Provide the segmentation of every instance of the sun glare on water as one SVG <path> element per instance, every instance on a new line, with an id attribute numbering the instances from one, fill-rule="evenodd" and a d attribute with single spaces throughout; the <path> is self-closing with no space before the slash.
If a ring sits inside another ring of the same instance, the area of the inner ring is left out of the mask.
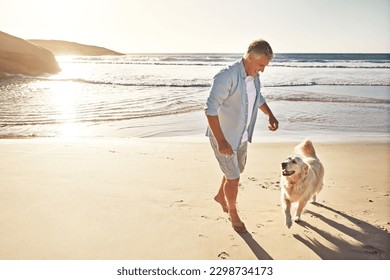
<path id="1" fill-rule="evenodd" d="M 50 88 L 51 101 L 55 109 L 55 113 L 54 120 L 59 124 L 58 133 L 57 137 L 73 137 L 80 136 L 82 130 L 81 126 L 77 121 L 77 111 L 76 113 L 77 105 L 78 91 L 80 90 L 78 86 L 75 82 L 69 81 L 65 81 L 61 82 L 58 82 L 52 85 Z"/>
<path id="2" fill-rule="evenodd" d="M 80 121 L 77 111 L 82 97 L 82 88 L 76 77 L 83 77 L 86 69 L 79 66 L 81 65 L 73 62 L 72 64 L 73 56 L 55 56 L 60 65 L 62 71 L 51 78 L 57 80 L 57 82 L 51 84 L 49 89 L 52 103 L 55 108 L 55 120 L 58 124 L 58 131 L 56 136 L 62 138 L 78 137 L 83 135 L 84 130 L 83 125 Z"/>
<path id="3" fill-rule="evenodd" d="M 87 69 L 83 67 L 82 66 L 82 65 L 78 63 L 74 63 L 77 58 L 77 56 L 56 56 L 56 59 L 62 71 L 55 76 L 61 79 L 70 79 L 76 77 L 81 77 L 85 76 Z"/>

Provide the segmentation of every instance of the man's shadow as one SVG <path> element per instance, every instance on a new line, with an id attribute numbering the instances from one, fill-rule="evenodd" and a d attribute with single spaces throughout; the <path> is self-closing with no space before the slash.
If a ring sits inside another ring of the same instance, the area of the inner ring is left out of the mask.
<path id="1" fill-rule="evenodd" d="M 249 233 L 239 233 L 239 234 L 247 244 L 252 251 L 254 253 L 258 260 L 273 260 L 273 259 L 253 238 L 251 234 Z"/>
<path id="2" fill-rule="evenodd" d="M 346 226 L 315 212 L 306 209 L 306 213 L 310 214 L 349 237 L 354 239 L 358 242 L 351 243 L 339 236 L 334 235 L 318 228 L 304 221 L 300 221 L 298 224 L 303 227 L 314 231 L 329 242 L 333 244 L 332 248 L 323 244 L 315 238 L 311 238 L 306 235 L 303 237 L 298 234 L 294 234 L 294 237 L 315 252 L 321 259 L 331 259 L 335 260 L 340 259 L 346 259 L 355 260 L 360 259 L 365 260 L 372 259 L 376 260 L 385 259 L 390 259 L 390 234 L 386 231 L 372 225 L 366 222 L 348 215 L 347 214 L 324 205 L 318 203 L 314 203 L 315 206 L 321 207 L 333 213 L 341 216 L 354 224 L 357 229 Z"/>

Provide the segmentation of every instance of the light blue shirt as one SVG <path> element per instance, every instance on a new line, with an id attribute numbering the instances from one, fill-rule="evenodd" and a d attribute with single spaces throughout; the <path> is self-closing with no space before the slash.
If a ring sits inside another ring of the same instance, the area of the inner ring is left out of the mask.
<path id="1" fill-rule="evenodd" d="M 256 90 L 256 98 L 253 109 L 252 118 L 248 121 L 248 100 L 246 88 L 246 83 L 245 79 L 247 75 L 244 66 L 242 59 L 221 70 L 214 78 L 210 93 L 206 103 L 205 113 L 209 116 L 218 116 L 221 128 L 226 140 L 229 142 L 233 150 L 237 151 L 241 142 L 242 137 L 247 127 L 247 122 L 249 121 L 248 132 L 248 141 L 251 142 L 257 116 L 258 108 L 266 102 L 260 91 L 260 81 L 258 72 L 254 77 L 254 82 Z M 206 134 L 208 137 L 213 134 L 208 126 Z"/>

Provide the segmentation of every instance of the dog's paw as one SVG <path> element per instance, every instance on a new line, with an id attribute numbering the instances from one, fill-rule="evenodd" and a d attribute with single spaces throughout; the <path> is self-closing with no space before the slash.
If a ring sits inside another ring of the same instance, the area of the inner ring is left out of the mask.
<path id="1" fill-rule="evenodd" d="M 292 220 L 290 219 L 286 219 L 285 223 L 288 228 L 291 228 L 292 224 Z"/>
<path id="2" fill-rule="evenodd" d="M 295 216 L 293 219 L 294 222 L 298 223 L 302 221 L 300 217 L 299 216 Z"/>

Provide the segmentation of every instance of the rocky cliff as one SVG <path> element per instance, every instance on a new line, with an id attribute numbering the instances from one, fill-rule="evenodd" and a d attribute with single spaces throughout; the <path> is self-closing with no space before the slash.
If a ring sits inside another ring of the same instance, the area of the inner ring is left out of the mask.
<path id="1" fill-rule="evenodd" d="M 19 38 L 0 31 L 0 77 L 4 77 L 6 74 L 20 74 L 32 76 L 37 76 L 45 74 L 53 74 L 57 73 L 61 70 L 52 52 L 46 49 Z"/>

